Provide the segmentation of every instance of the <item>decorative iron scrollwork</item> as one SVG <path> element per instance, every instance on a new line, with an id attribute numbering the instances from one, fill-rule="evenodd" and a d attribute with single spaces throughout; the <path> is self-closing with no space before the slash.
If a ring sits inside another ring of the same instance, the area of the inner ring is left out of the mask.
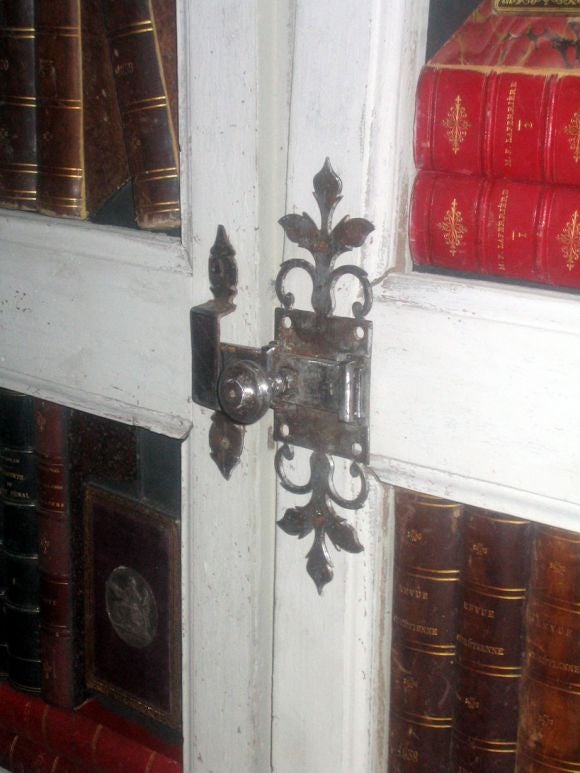
<path id="1" fill-rule="evenodd" d="M 209 261 L 210 285 L 215 299 L 191 310 L 193 356 L 193 400 L 214 410 L 210 432 L 211 455 L 225 478 L 229 478 L 243 450 L 244 425 L 257 420 L 271 406 L 274 410 L 274 439 L 280 443 L 274 462 L 282 487 L 293 494 L 311 494 L 308 504 L 287 509 L 277 525 L 288 534 L 302 538 L 313 532 L 315 537 L 307 556 L 307 569 L 320 594 L 333 575 L 327 539 L 339 550 L 357 553 L 363 550 L 354 527 L 336 513 L 333 505 L 355 511 L 365 503 L 369 489 L 363 465 L 369 461 L 368 412 L 372 324 L 365 319 L 372 305 L 372 289 L 365 270 L 353 265 L 334 266 L 339 255 L 362 245 L 374 227 L 367 219 L 344 217 L 333 228 L 332 215 L 341 198 L 342 183 L 327 160 L 314 178 L 314 193 L 321 215 L 320 228 L 307 213 L 286 215 L 279 220 L 288 239 L 311 253 L 314 263 L 297 257 L 283 262 L 276 280 L 276 292 L 282 306 L 276 310 L 276 340 L 259 350 L 220 342 L 219 319 L 235 310 L 234 299 L 237 292 L 237 269 L 233 250 L 223 226 L 219 226 Z M 336 281 L 349 274 L 359 282 L 362 299 L 352 305 L 353 318 L 334 316 Z M 294 309 L 295 297 L 283 287 L 287 276 L 295 269 L 306 271 L 312 282 L 312 311 Z M 333 454 L 351 460 L 350 474 L 359 481 L 359 493 L 351 500 L 339 495 L 333 485 Z M 293 445 L 312 450 L 308 483 L 294 484 L 284 471 L 284 462 L 294 459 Z"/>

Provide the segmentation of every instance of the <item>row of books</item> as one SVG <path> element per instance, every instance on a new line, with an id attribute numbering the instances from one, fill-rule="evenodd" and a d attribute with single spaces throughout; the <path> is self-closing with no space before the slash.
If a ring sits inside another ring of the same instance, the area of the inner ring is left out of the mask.
<path id="1" fill-rule="evenodd" d="M 402 490 L 397 492 L 390 720 L 390 772 L 399 773 L 410 771 L 489 773 L 556 771 L 580 770 L 580 588 L 577 581 L 580 567 L 580 535 L 497 513 Z"/>
<path id="2" fill-rule="evenodd" d="M 0 674 L 9 682 L 0 686 L 0 729 L 23 740 L 22 754 L 59 755 L 68 762 L 82 764 L 82 755 L 70 746 L 69 732 L 78 735 L 81 748 L 105 748 L 105 757 L 92 760 L 90 770 L 150 770 L 136 761 L 156 748 L 146 741 L 131 767 L 109 767 L 103 760 L 116 743 L 94 733 L 103 722 L 90 723 L 84 699 L 97 693 L 132 712 L 178 744 L 180 720 L 179 597 L 178 501 L 170 501 L 179 485 L 178 450 L 171 441 L 141 430 L 17 392 L 0 389 L 0 458 L 2 478 L 0 513 Z M 170 766 L 152 769 L 174 770 L 178 758 L 173 753 Z M 118 717 L 108 723 L 115 729 Z M 135 751 L 131 740 L 129 756 Z M 0 737 L 0 764 L 3 751 Z"/>
<path id="3" fill-rule="evenodd" d="M 558 15 L 495 15 L 491 0 L 485 0 L 422 69 L 417 89 L 414 137 L 414 153 L 418 172 L 411 199 L 409 223 L 410 250 L 414 263 L 421 268 L 449 270 L 580 290 L 580 19 Z"/>
<path id="4" fill-rule="evenodd" d="M 176 229 L 180 223 L 175 0 L 132 0 L 122 3 L 111 0 L 25 0 L 0 3 L 0 206 L 34 211 L 53 216 L 85 219 L 95 213 L 131 177 L 137 225 L 142 228 L 164 230 Z"/>

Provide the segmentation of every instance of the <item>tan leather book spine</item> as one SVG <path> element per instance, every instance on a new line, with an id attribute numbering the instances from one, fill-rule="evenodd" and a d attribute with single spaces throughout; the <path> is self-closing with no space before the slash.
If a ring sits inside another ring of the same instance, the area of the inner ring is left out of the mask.
<path id="1" fill-rule="evenodd" d="M 110 0 L 104 0 L 113 65 L 123 120 L 127 151 L 133 184 L 136 220 L 140 228 L 165 230 L 180 226 L 179 169 L 177 94 L 176 27 L 175 0 L 131 0 L 121 3 Z"/>
<path id="2" fill-rule="evenodd" d="M 453 718 L 458 588 L 461 559 L 461 530 L 462 506 L 442 499 L 400 490 L 396 495 L 396 519 L 390 712 L 389 773 L 416 771 L 448 773 L 450 769 L 450 753 Z"/>
<path id="3" fill-rule="evenodd" d="M 537 526 L 535 536 L 532 557 L 532 572 L 529 603 L 526 616 L 527 630 L 527 642 L 521 693 L 516 773 L 553 773 L 557 771 L 577 773 L 580 769 L 580 535 L 547 526 Z"/>
<path id="4" fill-rule="evenodd" d="M 35 38 L 34 0 L 22 0 L 18 2 L 3 0 L 0 4 L 0 207 L 25 210 L 36 210 L 37 167 L 36 132 Z"/>
<path id="5" fill-rule="evenodd" d="M 515 764 L 518 706 L 524 636 L 524 612 L 529 579 L 532 524 L 528 521 L 473 507 L 466 507 L 464 517 L 464 564 L 462 573 L 457 640 L 458 661 L 453 752 L 455 770 L 476 773 L 512 773 Z"/>
<path id="6" fill-rule="evenodd" d="M 38 208 L 43 214 L 84 219 L 99 208 L 128 178 L 128 174 L 121 123 L 100 0 L 37 0 L 37 15 L 38 155 L 39 159 Z"/>

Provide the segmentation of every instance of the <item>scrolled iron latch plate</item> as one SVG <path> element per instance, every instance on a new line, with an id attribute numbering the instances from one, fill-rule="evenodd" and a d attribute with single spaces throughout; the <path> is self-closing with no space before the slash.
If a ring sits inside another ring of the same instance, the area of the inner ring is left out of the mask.
<path id="1" fill-rule="evenodd" d="M 307 213 L 286 215 L 279 220 L 288 239 L 311 253 L 314 263 L 297 257 L 283 262 L 276 280 L 276 290 L 281 306 L 275 310 L 275 340 L 261 349 L 220 342 L 220 318 L 235 311 L 234 299 L 237 293 L 237 270 L 235 253 L 221 224 L 209 257 L 209 277 L 213 299 L 191 310 L 193 371 L 192 394 L 195 402 L 214 410 L 209 436 L 210 454 L 227 480 L 242 454 L 245 425 L 258 420 L 271 407 L 274 411 L 274 439 L 280 443 L 274 462 L 282 486 L 291 493 L 312 495 L 308 504 L 287 509 L 277 525 L 288 534 L 302 538 L 313 532 L 315 537 L 307 556 L 307 570 L 320 592 L 334 576 L 326 539 L 337 549 L 355 553 L 363 550 L 353 526 L 337 514 L 332 504 L 351 510 L 361 508 L 367 497 L 367 479 L 363 465 L 369 462 L 369 406 L 372 323 L 365 319 L 372 305 L 372 289 L 365 270 L 353 265 L 334 266 L 338 256 L 362 245 L 374 227 L 367 219 L 343 217 L 333 228 L 332 215 L 341 197 L 341 182 L 327 159 L 312 181 L 321 216 L 320 228 Z M 352 305 L 352 317 L 334 316 L 334 286 L 346 274 L 358 279 L 362 299 Z M 294 308 L 294 296 L 284 288 L 285 278 L 295 269 L 306 271 L 312 282 L 312 311 Z M 343 498 L 333 487 L 333 455 L 351 460 L 351 475 L 359 481 L 359 493 L 352 499 Z M 289 480 L 283 464 L 294 457 L 293 445 L 311 450 L 309 482 L 299 485 Z"/>

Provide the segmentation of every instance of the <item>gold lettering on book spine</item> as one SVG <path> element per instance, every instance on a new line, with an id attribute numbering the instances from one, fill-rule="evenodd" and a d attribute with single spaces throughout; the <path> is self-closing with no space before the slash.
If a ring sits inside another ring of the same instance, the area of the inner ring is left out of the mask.
<path id="1" fill-rule="evenodd" d="M 454 198 L 451 203 L 451 207 L 446 213 L 442 222 L 437 224 L 438 228 L 444 232 L 444 239 L 449 248 L 451 255 L 455 257 L 458 247 L 462 244 L 464 235 L 469 231 L 463 224 L 463 218 L 462 214 L 457 207 L 457 200 Z"/>
<path id="2" fill-rule="evenodd" d="M 457 95 L 452 106 L 449 110 L 446 117 L 443 121 L 443 125 L 446 130 L 446 134 L 451 146 L 453 153 L 457 155 L 471 125 L 468 119 L 466 110 L 462 103 L 460 95 Z"/>
<path id="3" fill-rule="evenodd" d="M 566 267 L 571 272 L 575 265 L 580 259 L 580 215 L 578 210 L 576 210 L 562 232 L 557 236 L 557 240 L 562 244 L 562 254 L 566 262 Z"/>
<path id="4" fill-rule="evenodd" d="M 565 132 L 569 138 L 569 146 L 572 152 L 573 158 L 576 163 L 580 162 L 580 108 L 575 113 L 570 122 L 565 128 Z"/>

